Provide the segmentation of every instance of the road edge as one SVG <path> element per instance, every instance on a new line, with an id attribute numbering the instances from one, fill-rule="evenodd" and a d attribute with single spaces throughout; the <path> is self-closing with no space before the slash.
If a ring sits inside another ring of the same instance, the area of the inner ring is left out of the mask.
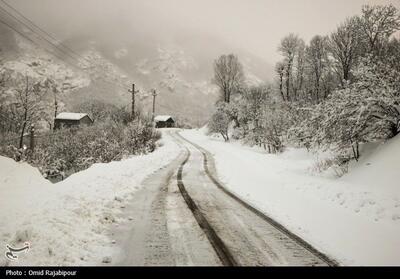
<path id="1" fill-rule="evenodd" d="M 216 186 L 229 196 L 244 206 L 248 209 L 283 233 L 316 256 L 325 262 L 331 267 L 340 266 L 339 262 L 326 254 L 321 252 L 312 245 L 306 241 L 296 234 L 292 232 L 283 225 L 270 217 L 263 212 L 258 209 L 242 199 L 236 194 L 231 191 L 217 178 L 217 174 L 212 174 L 209 168 L 208 162 L 211 162 L 215 167 L 215 162 L 212 154 L 208 151 L 202 147 L 195 143 L 194 143 L 187 139 L 178 132 L 176 134 L 183 140 L 194 146 L 196 148 L 202 153 L 203 157 L 203 165 L 206 173 Z"/>

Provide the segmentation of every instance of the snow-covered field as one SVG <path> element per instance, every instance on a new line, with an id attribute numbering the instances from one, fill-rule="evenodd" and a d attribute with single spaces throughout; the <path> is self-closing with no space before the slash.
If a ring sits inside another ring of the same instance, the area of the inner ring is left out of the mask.
<path id="1" fill-rule="evenodd" d="M 289 149 L 280 155 L 269 155 L 262 151 L 235 143 L 224 143 L 221 139 L 205 136 L 203 130 L 189 130 L 182 132 L 183 136 L 210 151 L 215 157 L 217 170 L 221 179 L 230 190 L 278 221 L 322 251 L 338 260 L 345 265 L 400 265 L 400 174 L 399 170 L 400 160 L 400 137 L 395 138 L 364 157 L 357 165 L 353 166 L 349 174 L 340 179 L 318 175 L 310 171 L 315 162 L 315 158 L 304 150 L 298 149 Z"/>
<path id="2" fill-rule="evenodd" d="M 6 260 L 4 256 L 0 256 L 0 266 L 5 265 L 97 265 L 101 264 L 103 259 L 111 255 L 115 245 L 105 236 L 111 222 L 120 222 L 116 217 L 122 208 L 129 202 L 129 198 L 141 187 L 141 182 L 149 175 L 172 161 L 179 154 L 179 147 L 170 139 L 168 135 L 164 133 L 161 147 L 151 154 L 133 157 L 122 161 L 105 164 L 97 164 L 84 171 L 74 174 L 62 182 L 53 184 L 43 178 L 38 170 L 25 163 L 18 163 L 8 158 L 0 157 L 0 245 L 5 253 L 7 243 L 15 247 L 23 247 L 25 241 L 29 241 L 31 246 L 29 253 L 21 254 L 19 260 L 13 262 Z"/>

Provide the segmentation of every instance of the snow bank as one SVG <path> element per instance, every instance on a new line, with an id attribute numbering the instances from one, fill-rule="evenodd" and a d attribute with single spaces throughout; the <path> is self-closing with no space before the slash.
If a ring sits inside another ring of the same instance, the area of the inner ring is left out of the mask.
<path id="1" fill-rule="evenodd" d="M 398 169 L 400 157 L 400 138 L 396 139 L 384 146 L 355 168 L 353 173 L 342 179 L 327 178 L 311 175 L 309 169 L 315 162 L 314 158 L 303 150 L 290 149 L 280 155 L 272 155 L 235 143 L 225 143 L 218 139 L 209 138 L 199 131 L 192 130 L 183 132 L 183 136 L 205 148 L 214 155 L 219 176 L 228 188 L 270 216 L 278 221 L 325 253 L 335 258 L 345 265 L 400 265 L 400 188 L 396 181 L 400 181 Z"/>
<path id="2" fill-rule="evenodd" d="M 150 154 L 142 156 L 136 156 L 122 161 L 105 164 L 97 164 L 84 171 L 74 174 L 64 181 L 56 184 L 52 184 L 43 178 L 38 170 L 25 163 L 18 163 L 8 158 L 0 157 L 0 191 L 1 195 L 0 212 L 0 245 L 5 248 L 5 244 L 11 244 L 17 247 L 22 247 L 25 241 L 29 241 L 31 245 L 30 251 L 26 254 L 21 255 L 18 261 L 13 262 L 7 261 L 4 257 L 0 257 L 0 265 L 97 265 L 101 264 L 102 259 L 112 254 L 113 242 L 104 235 L 111 223 L 120 221 L 115 218 L 134 192 L 139 189 L 144 178 L 173 160 L 179 152 L 179 147 L 164 134 L 163 146 Z"/>
<path id="3" fill-rule="evenodd" d="M 400 137 L 398 136 L 375 148 L 371 151 L 367 151 L 363 153 L 359 163 L 355 165 L 350 173 L 343 178 L 343 180 L 358 184 L 364 185 L 369 189 L 375 191 L 381 191 L 386 192 L 390 191 L 397 195 L 400 193 L 400 174 L 399 170 L 400 162 Z"/>

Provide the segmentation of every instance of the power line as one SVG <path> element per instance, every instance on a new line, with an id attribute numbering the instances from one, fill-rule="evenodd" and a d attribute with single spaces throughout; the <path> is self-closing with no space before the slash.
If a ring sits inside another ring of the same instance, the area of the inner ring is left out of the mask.
<path id="1" fill-rule="evenodd" d="M 77 68 L 76 66 L 68 62 L 63 60 L 63 58 L 62 58 L 55 53 L 47 49 L 42 46 L 41 46 L 34 41 L 23 33 L 19 31 L 12 26 L 6 22 L 0 19 L 0 23 L 1 23 L 11 29 L 18 34 L 40 48 L 44 48 L 45 50 L 49 52 L 56 57 L 61 60 L 73 67 L 76 68 Z"/>
<path id="2" fill-rule="evenodd" d="M 30 38 L 25 35 L 14 28 L 10 25 L 3 22 L 5 24 L 16 32 L 36 45 L 45 49 L 58 58 L 71 66 L 80 70 L 85 70 L 79 65 L 80 61 L 76 59 L 76 58 L 66 51 L 62 49 L 46 38 L 39 34 L 30 26 L 26 24 L 13 15 L 2 7 L 0 5 L 0 9 L 10 17 L 11 17 L 19 23 L 23 25 L 35 34 L 55 48 L 62 53 L 67 55 L 79 63 L 75 65 L 66 60 L 55 53 L 44 47 L 39 45 Z M 15 8 L 11 8 L 14 10 L 26 20 L 44 33 L 51 37 L 53 40 L 58 41 L 55 37 L 36 25 L 33 21 L 29 19 L 17 10 Z M 102 81 L 118 87 L 124 91 L 127 89 L 116 83 L 112 83 L 106 80 L 102 80 Z M 87 59 L 79 55 L 75 54 L 77 56 L 81 59 L 87 61 L 85 62 L 91 63 Z M 1 0 L 0 1 L 3 3 L 11 7 L 12 6 Z M 73 52 L 75 51 L 69 50 Z"/>
<path id="3" fill-rule="evenodd" d="M 18 22 L 26 27 L 30 30 L 55 48 L 59 51 L 67 55 L 73 59 L 78 62 L 78 65 L 73 65 L 61 57 L 57 56 L 54 52 L 50 52 L 58 58 L 72 66 L 81 70 L 85 70 L 79 66 L 80 61 L 73 56 L 74 55 L 80 59 L 85 61 L 90 64 L 92 63 L 84 57 L 78 54 L 73 50 L 61 42 L 47 31 L 40 27 L 10 4 L 4 0 L 0 0 L 3 3 L 10 9 L 12 10 L 29 23 L 26 24 L 20 20 L 14 15 L 9 12 L 0 6 L 0 9 L 8 15 L 10 16 Z M 38 29 L 41 32 L 53 40 L 57 42 L 61 46 L 68 51 L 62 49 L 57 45 L 35 31 L 34 28 Z M 127 88 L 123 87 L 116 83 L 112 83 L 106 80 L 102 80 L 102 81 L 112 85 L 116 86 L 125 91 Z M 32 39 L 29 38 L 27 39 L 33 43 L 34 43 Z M 19 31 L 18 34 L 23 36 Z M 25 35 L 24 38 L 27 38 Z M 48 49 L 45 50 L 50 51 Z M 12 30 L 16 31 L 15 29 Z M 43 46 L 38 46 L 41 47 Z"/>
<path id="4" fill-rule="evenodd" d="M 61 46 L 72 53 L 79 58 L 86 60 L 88 62 L 86 59 L 78 54 L 73 50 L 58 40 L 52 35 L 51 34 L 40 27 L 31 20 L 25 16 L 10 4 L 8 3 L 4 0 L 0 0 L 2 2 L 10 9 L 12 10 L 29 23 L 44 34 L 55 41 Z"/>
<path id="5" fill-rule="evenodd" d="M 79 63 L 81 62 L 78 60 L 73 56 L 49 40 L 43 36 L 39 34 L 29 25 L 25 23 L 12 14 L 8 11 L 2 7 L 0 5 L 0 10 L 7 14 L 7 15 L 15 20 L 19 23 L 21 24 L 37 35 L 43 40 L 44 40 L 55 48 L 62 53 L 68 56 L 73 59 Z M 2 2 L 4 3 L 3 0 Z"/>
<path id="6" fill-rule="evenodd" d="M 65 59 L 54 52 L 43 46 L 39 44 L 25 34 L 18 30 L 8 23 L 0 19 L 0 23 L 1 23 L 9 28 L 38 47 L 41 48 L 45 49 L 48 53 L 49 52 L 56 57 L 62 61 L 66 63 L 76 69 L 80 70 L 84 70 L 79 65 L 75 65 L 72 63 L 66 60 Z M 113 83 L 106 80 L 101 80 L 101 81 L 109 84 L 115 86 L 119 87 L 119 88 L 124 91 L 127 89 L 123 87 L 116 83 Z"/>
<path id="7" fill-rule="evenodd" d="M 80 67 L 73 64 L 68 61 L 67 61 L 56 53 L 41 45 L 40 45 L 32 39 L 22 32 L 18 30 L 10 24 L 5 21 L 0 19 L 0 23 L 1 23 L 9 28 L 21 36 L 29 41 L 36 46 L 44 49 L 62 61 L 63 61 L 68 64 L 74 68 L 80 69 Z M 1 9 L 0 12 L 2 12 Z M 3 13 L 4 15 L 4 12 Z"/>
<path id="8" fill-rule="evenodd" d="M 0 10 L 4 13 L 18 22 L 27 28 L 35 34 L 41 39 L 45 41 L 58 51 L 68 56 L 79 63 L 75 65 L 71 63 L 45 47 L 40 45 L 30 38 L 25 34 L 19 31 L 15 28 L 9 24 L 3 21 L 0 21 L 2 23 L 23 37 L 31 42 L 38 47 L 43 48 L 50 53 L 71 66 L 80 70 L 85 70 L 79 65 L 80 61 L 76 57 L 85 61 L 91 64 L 91 62 L 84 57 L 78 54 L 70 48 L 62 43 L 56 38 L 44 29 L 40 27 L 10 4 L 3 0 L 0 1 L 4 4 L 10 9 L 16 13 L 26 21 L 28 22 L 28 24 L 23 22 L 14 15 L 5 9 L 0 5 Z M 117 87 L 124 91 L 128 89 L 117 83 L 113 83 L 104 79 L 101 81 Z M 58 43 L 60 46 L 57 45 L 37 32 L 35 29 L 39 30 L 39 31 Z M 64 49 L 60 48 L 61 45 Z"/>
<path id="9" fill-rule="evenodd" d="M 21 32 L 17 30 L 12 26 L 4 21 L 0 19 L 0 23 L 4 24 L 6 26 L 11 29 L 18 34 L 31 42 L 36 45 L 37 45 L 36 42 L 35 42 L 31 39 Z"/>

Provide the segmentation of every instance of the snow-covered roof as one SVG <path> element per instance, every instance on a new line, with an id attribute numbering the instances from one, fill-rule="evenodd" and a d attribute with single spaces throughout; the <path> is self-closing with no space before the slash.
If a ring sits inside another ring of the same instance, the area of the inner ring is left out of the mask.
<path id="1" fill-rule="evenodd" d="M 89 116 L 85 113 L 77 113 L 65 112 L 61 112 L 63 113 L 59 113 L 56 117 L 56 119 L 69 120 L 79 120 L 86 116 Z"/>
<path id="2" fill-rule="evenodd" d="M 162 122 L 166 121 L 171 118 L 173 120 L 172 116 L 168 115 L 159 115 L 154 118 L 155 122 Z"/>

